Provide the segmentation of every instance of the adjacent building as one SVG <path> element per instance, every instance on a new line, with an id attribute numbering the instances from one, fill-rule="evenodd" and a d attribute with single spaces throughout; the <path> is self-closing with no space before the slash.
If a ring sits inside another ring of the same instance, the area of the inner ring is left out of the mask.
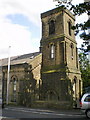
<path id="1" fill-rule="evenodd" d="M 27 54 L 26 54 L 14 57 L 11 57 L 10 64 L 10 70 L 9 77 L 10 75 L 9 84 L 9 103 L 11 102 L 18 103 L 20 100 L 24 105 L 25 100 L 27 99 L 25 95 L 25 93 L 29 94 L 30 93 L 34 93 L 35 95 L 35 88 L 39 89 L 39 87 L 38 85 L 42 84 L 41 83 L 40 76 L 40 72 L 42 60 L 41 57 L 42 59 L 42 54 L 38 52 L 33 53 Z M 3 97 L 4 101 L 7 101 L 7 75 L 8 77 L 7 72 L 7 64 L 8 59 L 3 59 L 2 61 L 3 67 L 3 71 L 2 69 L 3 73 Z M 37 97 L 39 97 L 38 95 Z"/>

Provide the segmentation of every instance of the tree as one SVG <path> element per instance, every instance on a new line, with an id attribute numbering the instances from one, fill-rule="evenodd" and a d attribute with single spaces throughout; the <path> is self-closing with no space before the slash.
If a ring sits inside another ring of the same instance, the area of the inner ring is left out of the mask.
<path id="1" fill-rule="evenodd" d="M 18 94 L 20 94 L 19 99 L 19 104 L 22 105 L 29 107 L 32 105 L 33 100 L 35 100 L 35 96 L 36 84 L 36 79 L 34 79 L 34 76 L 32 70 L 32 65 L 25 63 L 24 66 L 24 73 L 25 71 L 24 79 L 23 77 L 20 81 L 20 91 L 22 91 Z"/>
<path id="2" fill-rule="evenodd" d="M 81 75 L 83 82 L 83 89 L 85 90 L 86 87 L 90 86 L 90 66 L 89 61 L 87 57 L 87 53 L 86 55 L 83 48 L 83 46 L 79 54 L 79 61 L 80 65 Z"/>
<path id="3" fill-rule="evenodd" d="M 85 14 L 90 15 L 90 2 L 87 2 L 81 3 L 78 5 L 73 5 L 71 1 L 73 0 L 69 0 L 69 3 L 68 1 L 67 3 L 68 0 L 55 0 L 58 1 L 58 5 L 56 6 L 61 6 L 62 2 L 64 4 L 62 5 L 64 8 L 68 8 L 71 12 L 74 12 L 72 13 L 76 16 L 79 16 L 83 14 L 83 13 L 87 13 Z M 75 26 L 72 26 L 72 29 L 75 30 L 75 34 L 76 36 L 79 32 L 80 33 L 81 30 L 82 34 L 80 34 L 80 38 L 83 39 L 84 42 L 83 42 L 86 47 L 86 50 L 85 48 L 84 52 L 88 52 L 90 49 L 89 41 L 90 39 L 90 33 L 87 33 L 87 30 L 90 29 L 90 19 L 89 19 L 83 23 L 78 24 L 77 22 Z"/>

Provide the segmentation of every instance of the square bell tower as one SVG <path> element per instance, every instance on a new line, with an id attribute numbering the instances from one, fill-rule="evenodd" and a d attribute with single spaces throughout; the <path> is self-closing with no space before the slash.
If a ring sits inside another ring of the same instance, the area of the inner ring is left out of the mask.
<path id="1" fill-rule="evenodd" d="M 71 26 L 73 26 L 75 22 L 75 18 L 72 13 L 68 10 L 62 7 L 57 7 L 59 8 L 56 8 L 41 14 L 42 28 L 42 38 L 40 44 L 42 55 L 42 66 L 41 75 L 43 90 L 43 98 L 47 100 L 52 100 L 65 101 L 69 101 L 73 99 L 77 100 L 80 97 L 82 89 L 81 73 L 80 72 L 78 59 L 77 44 L 75 38 L 74 32 L 71 28 Z"/>

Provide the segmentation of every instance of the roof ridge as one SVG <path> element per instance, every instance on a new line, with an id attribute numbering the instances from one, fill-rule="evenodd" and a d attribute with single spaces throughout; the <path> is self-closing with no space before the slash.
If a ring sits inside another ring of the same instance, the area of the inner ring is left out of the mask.
<path id="1" fill-rule="evenodd" d="M 16 60 L 28 58 L 31 58 L 33 55 L 34 57 L 36 56 L 41 53 L 39 52 L 35 52 L 31 53 L 20 55 L 10 61 Z"/>

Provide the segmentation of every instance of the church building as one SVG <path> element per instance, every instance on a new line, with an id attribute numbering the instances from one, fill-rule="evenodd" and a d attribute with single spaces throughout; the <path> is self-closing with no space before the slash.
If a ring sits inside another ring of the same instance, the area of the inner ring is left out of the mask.
<path id="1" fill-rule="evenodd" d="M 72 101 L 78 101 L 82 93 L 82 83 L 80 70 L 79 65 L 78 57 L 77 44 L 75 38 L 74 32 L 71 28 L 75 23 L 75 18 L 72 13 L 68 10 L 62 7 L 57 7 L 59 8 L 56 8 L 41 14 L 42 28 L 42 37 L 40 43 L 40 52 L 32 53 L 24 55 L 13 57 L 11 57 L 10 66 L 10 70 L 9 91 L 9 102 L 13 102 L 25 104 L 33 100 L 34 101 L 40 100 L 43 101 L 55 101 L 62 102 L 68 101 L 69 103 Z M 7 87 L 7 64 L 6 59 L 3 59 L 3 69 L 2 67 L 3 73 L 3 93 L 4 101 L 6 101 Z"/>

